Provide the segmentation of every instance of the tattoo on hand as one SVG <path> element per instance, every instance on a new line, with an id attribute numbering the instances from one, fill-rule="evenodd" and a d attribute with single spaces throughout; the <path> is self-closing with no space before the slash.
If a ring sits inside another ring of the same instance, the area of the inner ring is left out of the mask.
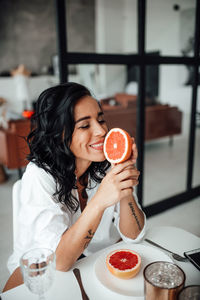
<path id="1" fill-rule="evenodd" d="M 84 246 L 84 249 L 87 248 L 87 247 L 89 244 L 95 233 L 96 232 L 92 232 L 91 228 L 89 231 L 88 229 L 88 235 L 83 239 L 86 239 L 87 240 Z"/>
<path id="2" fill-rule="evenodd" d="M 133 204 L 134 203 L 130 202 L 128 204 L 131 210 L 133 216 L 134 216 L 139 229 L 140 231 L 142 229 L 137 216 L 135 212 L 135 210 L 133 206 Z"/>

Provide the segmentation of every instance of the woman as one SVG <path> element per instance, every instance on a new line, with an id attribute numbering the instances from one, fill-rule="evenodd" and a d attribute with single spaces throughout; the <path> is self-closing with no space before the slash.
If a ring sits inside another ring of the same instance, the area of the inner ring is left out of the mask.
<path id="1" fill-rule="evenodd" d="M 47 89 L 40 95 L 36 105 L 36 111 L 32 121 L 32 130 L 27 139 L 30 148 L 29 163 L 22 178 L 20 199 L 21 205 L 19 216 L 19 232 L 14 251 L 8 262 L 9 269 L 12 274 L 3 290 L 8 289 L 22 283 L 21 273 L 19 267 L 19 257 L 30 248 L 45 247 L 53 249 L 56 253 L 56 269 L 63 271 L 69 270 L 75 262 L 82 254 L 87 255 L 113 244 L 122 239 L 128 242 L 138 242 L 144 236 L 144 229 L 145 217 L 136 200 L 136 196 L 133 192 L 133 188 L 138 182 L 139 171 L 134 167 L 137 156 L 137 150 L 134 142 L 131 160 L 112 166 L 106 161 L 103 151 L 103 142 L 108 129 L 99 103 L 92 96 L 88 89 L 78 83 L 66 83 Z"/>

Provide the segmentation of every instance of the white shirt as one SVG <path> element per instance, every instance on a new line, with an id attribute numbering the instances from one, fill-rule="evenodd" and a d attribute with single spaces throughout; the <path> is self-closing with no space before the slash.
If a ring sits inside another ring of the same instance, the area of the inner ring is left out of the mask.
<path id="1" fill-rule="evenodd" d="M 75 223 L 81 214 L 80 206 L 76 213 L 70 212 L 64 205 L 54 200 L 52 196 L 57 188 L 53 177 L 44 170 L 38 167 L 33 163 L 29 163 L 23 176 L 21 182 L 21 188 L 18 206 L 17 238 L 15 240 L 13 253 L 9 258 L 7 266 L 11 274 L 19 265 L 19 260 L 23 253 L 31 249 L 41 247 L 49 248 L 55 251 L 59 243 L 63 233 Z M 124 236 L 120 231 L 119 226 L 119 215 L 120 205 L 119 203 L 105 209 L 99 225 L 91 241 L 83 253 L 87 256 L 95 252 L 111 245 L 118 241 L 120 237 L 126 242 L 137 243 L 143 238 L 145 231 L 145 225 L 139 236 L 134 240 Z M 88 203 L 95 194 L 99 185 L 89 179 L 92 189 L 87 189 L 88 199 Z M 78 198 L 78 194 L 77 190 L 73 190 L 74 195 Z M 137 199 L 135 193 L 134 195 L 137 202 Z M 146 216 L 145 218 L 145 223 L 146 225 Z"/>

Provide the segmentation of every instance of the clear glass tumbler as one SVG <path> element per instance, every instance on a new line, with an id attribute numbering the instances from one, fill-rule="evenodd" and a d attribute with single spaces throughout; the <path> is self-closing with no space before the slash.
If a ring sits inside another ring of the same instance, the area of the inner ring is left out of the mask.
<path id="1" fill-rule="evenodd" d="M 36 248 L 24 253 L 20 260 L 20 265 L 25 285 L 28 287 L 31 292 L 39 295 L 39 300 L 44 300 L 45 298 L 44 294 L 51 286 L 53 282 L 55 273 L 55 264 L 56 266 L 55 254 L 52 250 L 45 248 Z"/>
<path id="2" fill-rule="evenodd" d="M 200 285 L 190 285 L 192 286 L 187 286 L 182 290 L 180 292 L 178 296 L 178 300 L 200 300 Z"/>
<path id="3" fill-rule="evenodd" d="M 161 261 L 157 261 L 149 264 L 145 268 L 143 272 L 144 278 L 144 292 L 146 300 L 169 300 L 167 299 L 173 300 L 177 299 L 177 295 L 184 286 L 185 280 L 185 274 L 182 269 L 173 263 Z"/>

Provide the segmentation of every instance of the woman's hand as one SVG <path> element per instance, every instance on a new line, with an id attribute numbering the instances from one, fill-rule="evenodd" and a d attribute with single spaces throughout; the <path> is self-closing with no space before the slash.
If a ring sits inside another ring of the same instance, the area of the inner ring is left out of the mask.
<path id="1" fill-rule="evenodd" d="M 138 178 L 140 173 L 134 165 L 135 158 L 131 158 L 131 159 L 119 164 L 113 166 L 111 170 L 107 174 L 102 181 L 97 192 L 95 196 L 95 200 L 96 200 L 103 210 L 110 206 L 111 206 L 122 200 L 123 198 L 131 196 L 133 191 L 133 187 L 138 184 Z M 135 145 L 134 150 L 135 152 Z"/>

